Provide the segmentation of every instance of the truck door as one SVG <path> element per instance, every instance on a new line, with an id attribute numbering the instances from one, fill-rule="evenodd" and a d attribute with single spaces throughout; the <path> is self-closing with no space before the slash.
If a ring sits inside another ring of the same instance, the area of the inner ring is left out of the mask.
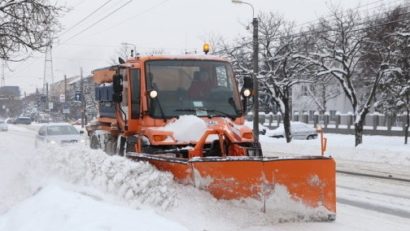
<path id="1" fill-rule="evenodd" d="M 140 70 L 138 69 L 130 69 L 130 81 L 131 87 L 130 91 L 131 97 L 131 117 L 132 119 L 136 119 L 140 118 L 140 105 L 141 107 L 140 100 L 140 74 Z"/>
<path id="2" fill-rule="evenodd" d="M 123 93 L 122 91 L 123 96 L 121 104 L 121 107 L 123 111 L 127 116 L 127 117 L 129 116 L 128 109 L 128 95 L 129 81 L 129 77 L 128 70 L 126 69 L 122 69 L 121 68 L 120 73 L 123 77 Z"/>

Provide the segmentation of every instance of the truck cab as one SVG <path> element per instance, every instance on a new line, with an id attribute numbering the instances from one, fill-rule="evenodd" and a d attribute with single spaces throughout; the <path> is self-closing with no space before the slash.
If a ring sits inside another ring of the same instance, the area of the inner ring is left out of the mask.
<path id="1" fill-rule="evenodd" d="M 165 149 L 193 146 L 200 140 L 200 136 L 188 139 L 181 136 L 177 137 L 175 133 L 169 126 L 182 118 L 200 118 L 205 126 L 204 132 L 211 126 L 218 126 L 230 131 L 236 142 L 242 142 L 251 143 L 253 138 L 252 131 L 244 125 L 244 104 L 237 85 L 232 68 L 230 63 L 220 58 L 212 56 L 154 56 L 136 57 L 116 66 L 94 70 L 94 80 L 98 85 L 96 89 L 96 97 L 99 107 L 99 118 L 90 130 L 92 134 L 96 126 L 105 130 L 110 137 L 104 142 L 94 142 L 91 137 L 91 145 L 95 148 L 102 148 L 111 152 L 116 152 L 113 147 L 109 148 L 100 146 L 118 146 L 119 142 L 125 143 L 126 148 L 121 148 L 121 152 L 125 150 L 132 151 L 153 152 L 154 149 L 161 152 Z M 206 146 L 211 146 L 212 138 L 205 140 Z"/>

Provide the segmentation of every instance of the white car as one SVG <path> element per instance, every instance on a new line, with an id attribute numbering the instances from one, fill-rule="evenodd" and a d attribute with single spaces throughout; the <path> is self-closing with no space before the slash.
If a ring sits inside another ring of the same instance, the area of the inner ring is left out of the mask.
<path id="1" fill-rule="evenodd" d="M 37 136 L 36 134 L 35 145 L 37 147 L 39 143 L 56 144 L 65 145 L 72 144 L 85 143 L 86 139 L 82 134 L 84 133 L 79 131 L 74 127 L 70 124 L 66 123 L 50 123 L 40 127 Z"/>
<path id="2" fill-rule="evenodd" d="M 316 129 L 311 125 L 301 122 L 291 122 L 291 135 L 293 139 L 306 139 L 308 140 L 317 138 L 318 135 Z M 279 127 L 273 130 L 267 130 L 266 133 L 267 136 L 277 138 L 281 138 L 285 137 L 283 124 L 282 123 Z"/>
<path id="3" fill-rule="evenodd" d="M 0 131 L 8 131 L 8 125 L 5 120 L 0 120 Z"/>

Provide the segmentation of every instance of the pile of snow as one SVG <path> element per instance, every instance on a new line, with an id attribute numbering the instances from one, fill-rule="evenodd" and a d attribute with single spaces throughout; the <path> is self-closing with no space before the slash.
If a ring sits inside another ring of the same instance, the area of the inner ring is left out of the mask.
<path id="1" fill-rule="evenodd" d="M 16 231 L 20 230 L 41 231 L 70 230 L 82 230 L 86 231 L 101 230 L 123 231 L 140 230 L 187 230 L 186 228 L 174 222 L 157 215 L 154 211 L 148 209 L 138 210 L 105 203 L 99 197 L 91 196 L 86 192 L 77 192 L 69 190 L 56 186 L 47 186 L 34 195 L 13 208 L 7 213 L 0 217 L 0 230 L 11 230 Z"/>
<path id="2" fill-rule="evenodd" d="M 163 130 L 173 132 L 174 138 L 178 141 L 187 141 L 185 142 L 196 141 L 200 139 L 200 138 L 204 133 L 207 129 L 207 125 L 205 121 L 196 116 L 192 115 L 184 115 L 179 117 L 180 118 L 176 120 L 167 124 L 164 128 L 160 129 Z"/>
<path id="3" fill-rule="evenodd" d="M 297 201 L 293 198 L 291 196 L 287 189 L 287 187 L 282 185 L 275 185 L 273 190 L 266 199 L 265 205 L 266 213 L 271 215 L 274 220 L 275 218 L 277 223 L 281 222 L 310 221 L 315 221 L 326 220 L 331 213 L 324 206 L 320 206 L 316 208 L 312 208 L 307 206 L 301 201 Z"/>
<path id="4" fill-rule="evenodd" d="M 135 162 L 119 156 L 109 156 L 100 150 L 92 150 L 85 146 L 69 146 L 65 147 L 53 146 L 48 146 L 47 149 L 38 149 L 37 156 L 34 167 L 36 172 L 45 176 L 48 175 L 57 176 L 71 183 L 88 186 L 93 186 L 108 193 L 116 195 L 125 200 L 133 207 L 137 208 L 144 204 L 148 204 L 152 206 L 160 206 L 164 209 L 174 206 L 176 201 L 175 196 L 175 183 L 171 174 L 159 171 L 149 164 L 145 162 Z"/>

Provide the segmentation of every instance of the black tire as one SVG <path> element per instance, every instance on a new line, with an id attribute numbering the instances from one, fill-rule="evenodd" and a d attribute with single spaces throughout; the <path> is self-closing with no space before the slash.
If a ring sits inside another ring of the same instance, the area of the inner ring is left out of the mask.
<path id="1" fill-rule="evenodd" d="M 125 151 L 128 152 L 133 152 L 137 151 L 135 149 L 135 145 L 137 141 L 137 138 L 134 136 L 129 136 L 126 141 L 126 147 Z"/>
<path id="2" fill-rule="evenodd" d="M 109 155 L 115 155 L 117 150 L 117 144 L 116 140 L 114 141 L 115 140 L 111 140 L 107 141 L 107 142 L 105 146 L 105 150 L 104 151 Z"/>
<path id="3" fill-rule="evenodd" d="M 308 135 L 306 139 L 309 140 L 315 139 L 317 136 L 315 135 Z"/>
<path id="4" fill-rule="evenodd" d="M 118 150 L 116 151 L 118 155 L 123 156 L 124 156 L 125 152 L 125 150 L 126 138 L 121 136 L 120 140 L 118 141 L 120 142 L 119 145 L 117 140 L 117 148 Z"/>
<path id="5" fill-rule="evenodd" d="M 92 137 L 91 135 L 90 142 L 90 148 L 93 149 L 101 149 L 101 145 L 97 137 L 98 136 L 93 135 Z"/>

